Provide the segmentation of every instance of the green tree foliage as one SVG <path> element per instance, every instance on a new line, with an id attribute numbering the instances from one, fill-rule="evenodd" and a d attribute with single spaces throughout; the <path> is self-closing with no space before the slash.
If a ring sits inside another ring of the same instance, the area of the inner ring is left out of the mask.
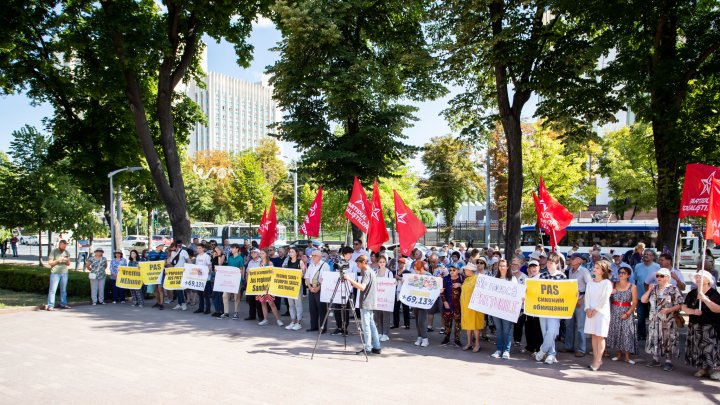
<path id="1" fill-rule="evenodd" d="M 574 213 L 584 210 L 593 199 L 596 193 L 596 188 L 594 182 L 588 181 L 587 165 L 587 156 L 581 152 L 567 152 L 561 134 L 537 124 L 530 127 L 524 136 L 523 145 L 524 179 L 522 196 L 523 200 L 522 220 L 526 223 L 535 223 L 537 218 L 532 197 L 533 192 L 537 193 L 540 177 L 542 177 L 550 194 L 570 211 Z"/>
<path id="2" fill-rule="evenodd" d="M 404 142 L 403 130 L 411 125 L 416 108 L 401 103 L 402 100 L 421 100 L 436 97 L 444 93 L 434 74 L 436 63 L 430 52 L 422 27 L 426 19 L 426 2 L 417 0 L 370 2 L 355 0 L 341 2 L 295 1 L 280 0 L 272 7 L 273 19 L 284 37 L 275 49 L 280 52 L 280 60 L 268 68 L 276 99 L 286 115 L 278 127 L 277 137 L 295 143 L 302 154 L 299 166 L 316 181 L 329 188 L 337 188 L 350 194 L 354 175 L 369 184 L 374 177 L 391 177 L 400 160 L 415 149 Z"/>
<path id="3" fill-rule="evenodd" d="M 425 165 L 427 176 L 422 182 L 421 195 L 429 200 L 429 208 L 441 212 L 445 220 L 445 226 L 443 230 L 443 236 L 448 242 L 452 231 L 454 219 L 462 202 L 471 200 L 476 201 L 484 200 L 485 183 L 479 171 L 479 156 L 467 142 L 463 142 L 450 135 L 431 138 L 431 142 L 425 145 L 422 157 L 422 161 Z"/>
<path id="4" fill-rule="evenodd" d="M 277 141 L 271 138 L 265 138 L 259 142 L 255 149 L 255 153 L 267 183 L 270 187 L 271 193 L 276 199 L 276 205 L 278 221 L 287 223 L 292 222 L 293 218 L 294 194 L 294 189 L 292 176 L 285 164 L 280 158 L 280 148 Z"/>
<path id="5" fill-rule="evenodd" d="M 651 129 L 648 125 L 638 124 L 629 128 L 627 127 L 606 134 L 603 141 L 603 152 L 600 159 L 600 173 L 608 179 L 611 201 L 608 208 L 619 218 L 623 220 L 626 210 L 633 209 L 631 220 L 637 212 L 647 211 L 655 206 L 656 197 L 657 170 Z"/>
<path id="6" fill-rule="evenodd" d="M 601 46 L 592 46 L 593 32 L 561 8 L 563 2 L 542 0 L 536 1 L 511 2 L 500 0 L 450 0 L 437 3 L 432 30 L 443 66 L 443 77 L 451 83 L 462 87 L 464 91 L 451 100 L 447 115 L 455 124 L 463 129 L 463 135 L 475 141 L 494 129 L 497 122 L 502 125 L 508 156 L 508 183 L 506 251 L 513 251 L 519 246 L 523 184 L 522 127 L 523 109 L 533 94 L 541 96 L 536 113 L 549 123 L 566 128 L 568 134 L 578 134 L 587 137 L 592 121 L 609 121 L 613 116 L 605 110 L 582 108 L 570 102 L 561 106 L 554 102 L 557 93 L 574 94 L 574 89 L 583 88 L 588 93 L 603 96 L 613 89 L 594 79 L 594 71 L 601 52 Z"/>

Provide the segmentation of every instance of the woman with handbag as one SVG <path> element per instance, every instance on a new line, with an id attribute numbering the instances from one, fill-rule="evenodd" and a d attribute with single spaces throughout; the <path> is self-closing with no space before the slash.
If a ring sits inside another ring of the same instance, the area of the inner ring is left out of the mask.
<path id="1" fill-rule="evenodd" d="M 669 371 L 673 370 L 672 357 L 679 357 L 679 349 L 678 344 L 679 330 L 674 314 L 681 309 L 683 298 L 682 294 L 678 288 L 670 283 L 670 269 L 662 268 L 656 272 L 657 285 L 651 284 L 640 300 L 644 303 L 650 303 L 650 312 L 649 329 L 646 347 L 646 352 L 654 357 L 647 367 L 659 367 L 661 357 L 665 360 L 662 370 Z"/>
<path id="2" fill-rule="evenodd" d="M 92 305 L 104 305 L 104 297 L 106 273 L 108 263 L 104 255 L 103 249 L 97 248 L 94 252 L 94 256 L 87 260 L 84 267 L 91 272 L 88 275 L 91 288 L 91 297 Z"/>

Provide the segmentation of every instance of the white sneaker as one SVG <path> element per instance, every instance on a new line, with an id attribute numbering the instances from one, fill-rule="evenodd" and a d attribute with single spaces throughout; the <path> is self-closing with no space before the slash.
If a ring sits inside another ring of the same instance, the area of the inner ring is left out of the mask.
<path id="1" fill-rule="evenodd" d="M 418 337 L 415 343 L 414 344 L 414 345 L 419 346 L 420 346 L 423 340 L 423 338 L 419 337 Z"/>
<path id="2" fill-rule="evenodd" d="M 184 311 L 188 310 L 187 309 L 187 305 L 184 303 L 183 302 L 181 310 L 182 309 Z"/>
<path id="3" fill-rule="evenodd" d="M 551 365 L 558 362 L 555 356 L 553 355 L 548 355 L 546 359 L 545 360 L 545 364 L 547 364 Z"/>
<path id="4" fill-rule="evenodd" d="M 543 351 L 538 351 L 535 355 L 535 357 L 536 361 L 541 362 L 542 362 L 546 354 L 547 353 L 541 352 Z"/>
<path id="5" fill-rule="evenodd" d="M 267 319 L 263 319 L 265 320 L 259 322 L 258 325 L 263 326 L 268 325 L 269 321 L 268 323 Z"/>
<path id="6" fill-rule="evenodd" d="M 495 351 L 492 355 L 491 353 L 491 357 L 496 358 L 496 359 L 500 358 L 501 354 L 501 352 L 499 351 Z"/>
<path id="7" fill-rule="evenodd" d="M 182 305 L 179 304 L 177 305 L 171 309 L 175 310 L 178 310 L 182 308 Z"/>
<path id="8" fill-rule="evenodd" d="M 302 327 L 300 323 L 298 322 L 299 323 L 295 323 L 292 329 L 292 330 L 297 331 L 302 329 Z"/>
<path id="9" fill-rule="evenodd" d="M 293 330 L 295 325 L 294 323 L 290 323 L 292 324 L 288 324 L 285 328 L 287 330 Z"/>
<path id="10" fill-rule="evenodd" d="M 421 347 L 425 347 L 429 346 L 429 342 L 428 338 L 424 338 L 423 340 L 422 338 L 422 341 L 420 345 Z"/>
<path id="11" fill-rule="evenodd" d="M 285 325 L 284 324 L 281 320 L 277 320 L 277 325 L 281 327 Z"/>
<path id="12" fill-rule="evenodd" d="M 390 340 L 388 339 L 390 338 L 386 335 L 380 335 L 379 340 L 382 342 Z"/>
<path id="13" fill-rule="evenodd" d="M 509 352 L 503 352 L 502 357 L 501 355 L 502 359 L 510 359 L 510 357 Z"/>

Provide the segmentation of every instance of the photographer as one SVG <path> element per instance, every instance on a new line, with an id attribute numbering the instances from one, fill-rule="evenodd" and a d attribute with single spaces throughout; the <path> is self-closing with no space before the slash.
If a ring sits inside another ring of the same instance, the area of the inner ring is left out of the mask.
<path id="1" fill-rule="evenodd" d="M 363 349 L 356 352 L 357 355 L 369 352 L 376 354 L 381 354 L 381 349 L 378 331 L 373 316 L 373 312 L 375 308 L 376 284 L 376 276 L 374 272 L 368 265 L 368 260 L 366 256 L 360 255 L 355 261 L 362 274 L 362 278 L 360 282 L 356 282 L 354 274 L 344 273 L 344 279 L 350 282 L 353 287 L 357 288 L 360 292 L 360 308 L 362 323 L 362 329 L 364 341 L 364 345 Z"/>
<path id="2" fill-rule="evenodd" d="M 349 319 L 351 315 L 349 311 L 353 311 L 352 291 L 347 291 L 348 299 L 346 303 L 341 305 L 341 307 L 333 310 L 335 320 L 337 327 L 330 335 L 347 335 L 348 331 Z M 340 249 L 340 257 L 338 261 L 334 266 L 334 271 L 342 273 L 341 276 L 345 275 L 351 277 L 354 281 L 357 276 L 357 272 L 356 267 L 350 265 L 350 261 L 354 252 L 352 248 L 347 246 Z M 348 311 L 344 314 L 343 318 L 343 311 Z M 363 257 L 367 259 L 367 255 Z"/>

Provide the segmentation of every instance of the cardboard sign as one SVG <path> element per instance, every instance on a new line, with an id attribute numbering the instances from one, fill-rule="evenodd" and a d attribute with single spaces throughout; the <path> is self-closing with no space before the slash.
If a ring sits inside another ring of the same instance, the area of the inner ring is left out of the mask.
<path id="1" fill-rule="evenodd" d="M 116 286 L 120 288 L 136 290 L 142 288 L 143 283 L 140 270 L 136 267 L 130 267 L 120 266 L 119 269 L 116 281 Z"/>
<path id="2" fill-rule="evenodd" d="M 162 272 L 164 267 L 164 261 L 155 261 L 151 262 L 140 262 L 139 267 L 141 274 L 143 284 L 148 285 L 160 284 Z"/>
<path id="3" fill-rule="evenodd" d="M 229 293 L 238 294 L 240 289 L 242 274 L 241 268 L 230 266 L 215 266 L 215 279 L 213 289 L 213 291 L 225 292 Z"/>
<path id="4" fill-rule="evenodd" d="M 578 299 L 578 291 L 577 280 L 560 280 L 526 279 L 526 290 L 525 313 L 532 316 L 548 318 L 571 319 Z"/>
<path id="5" fill-rule="evenodd" d="M 350 300 L 353 289 L 352 285 L 347 281 L 342 282 L 338 285 L 337 283 L 339 278 L 340 273 L 338 272 L 322 271 L 320 276 L 321 282 L 320 301 L 323 302 L 330 303 L 332 297 L 332 304 L 341 304 L 346 303 Z M 333 298 L 333 293 L 337 284 L 338 289 Z M 342 299 L 343 295 L 345 296 L 345 300 Z"/>
<path id="6" fill-rule="evenodd" d="M 436 277 L 429 275 L 422 275 L 413 273 L 403 275 L 403 284 L 400 293 L 400 301 L 408 306 L 423 309 L 428 309 L 433 306 L 440 293 L 442 286 L 442 278 Z"/>
<path id="7" fill-rule="evenodd" d="M 503 319 L 514 323 L 518 320 L 522 307 L 522 302 L 525 295 L 525 286 L 507 280 L 485 275 L 478 275 L 476 283 L 469 304 L 469 308 L 478 312 Z"/>
<path id="8" fill-rule="evenodd" d="M 302 286 L 302 270 L 296 269 L 274 268 L 273 273 L 268 292 L 271 295 L 275 297 L 281 297 L 293 299 L 297 299 L 300 294 Z"/>
<path id="9" fill-rule="evenodd" d="M 393 312 L 394 308 L 396 292 L 396 281 L 394 278 L 378 277 L 376 280 L 376 299 L 375 306 L 376 310 L 388 312 Z"/>
<path id="10" fill-rule="evenodd" d="M 263 295 L 268 293 L 268 291 L 274 268 L 270 267 L 257 267 L 248 270 L 247 285 L 245 295 Z"/>
<path id="11" fill-rule="evenodd" d="M 165 277 L 163 285 L 163 288 L 167 290 L 182 290 L 182 280 L 185 268 L 181 267 L 174 267 L 172 268 L 165 268 L 164 271 Z"/>
<path id="12" fill-rule="evenodd" d="M 182 289 L 190 289 L 200 291 L 204 291 L 207 281 L 209 269 L 208 266 L 192 264 L 185 264 L 181 285 Z"/>

